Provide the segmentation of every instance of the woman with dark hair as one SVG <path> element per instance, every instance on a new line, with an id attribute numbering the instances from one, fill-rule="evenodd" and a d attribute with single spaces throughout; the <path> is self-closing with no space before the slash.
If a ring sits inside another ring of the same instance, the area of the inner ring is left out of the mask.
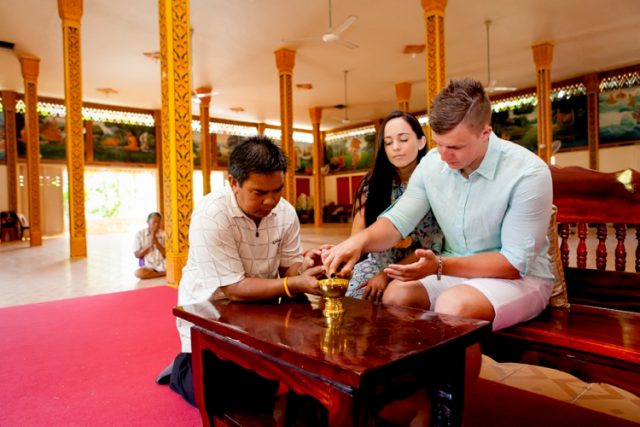
<path id="1" fill-rule="evenodd" d="M 425 134 L 418 120 L 411 114 L 400 111 L 393 111 L 382 122 L 378 135 L 376 159 L 373 168 L 362 180 L 356 192 L 352 230 L 352 235 L 374 223 L 379 215 L 391 205 L 404 191 L 411 174 L 427 151 Z M 382 270 L 389 264 L 413 262 L 417 259 L 413 253 L 418 248 L 430 249 L 437 253 L 442 249 L 442 234 L 430 210 L 409 237 L 398 242 L 393 248 L 377 253 L 370 253 L 354 267 L 347 294 L 349 296 L 380 301 L 390 279 Z"/>

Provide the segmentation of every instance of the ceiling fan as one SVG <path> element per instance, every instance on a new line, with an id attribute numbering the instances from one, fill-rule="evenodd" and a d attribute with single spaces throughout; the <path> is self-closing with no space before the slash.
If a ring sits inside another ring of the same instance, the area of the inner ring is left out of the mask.
<path id="1" fill-rule="evenodd" d="M 517 89 L 516 87 L 506 86 L 496 86 L 497 81 L 491 79 L 490 51 L 490 28 L 492 21 L 490 20 L 485 20 L 486 30 L 486 38 L 487 68 L 487 85 L 485 89 L 487 93 L 501 92 L 508 91 L 512 91 Z"/>
<path id="2" fill-rule="evenodd" d="M 341 38 L 341 34 L 353 25 L 358 18 L 357 16 L 353 15 L 348 16 L 342 23 L 335 28 L 333 28 L 332 12 L 332 1 L 328 0 L 329 24 L 327 31 L 319 37 L 312 37 L 288 39 L 281 40 L 286 43 L 295 43 L 308 41 L 312 41 L 328 43 L 337 43 L 351 49 L 355 49 L 360 47 L 356 44 Z"/>

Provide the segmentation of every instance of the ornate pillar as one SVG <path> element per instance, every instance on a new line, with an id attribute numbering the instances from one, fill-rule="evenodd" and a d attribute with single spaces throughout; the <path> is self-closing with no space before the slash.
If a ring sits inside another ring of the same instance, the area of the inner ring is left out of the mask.
<path id="1" fill-rule="evenodd" d="M 314 197 L 313 201 L 314 211 L 314 226 L 322 226 L 322 213 L 324 197 L 323 196 L 324 179 L 321 170 L 323 166 L 324 156 L 324 145 L 321 137 L 320 126 L 322 114 L 322 107 L 311 107 L 309 111 L 313 134 L 313 179 Z"/>
<path id="2" fill-rule="evenodd" d="M 292 90 L 292 74 L 295 63 L 295 59 L 296 51 L 288 48 L 281 48 L 274 52 L 279 75 L 280 106 L 281 126 L 281 138 L 282 148 L 286 156 L 292 161 L 294 157 L 293 136 L 293 113 Z M 289 202 L 295 206 L 296 201 L 295 178 L 295 172 L 292 165 L 288 170 L 285 176 L 284 196 Z"/>
<path id="3" fill-rule="evenodd" d="M 599 85 L 600 81 L 596 72 L 585 76 L 584 81 L 587 93 L 587 122 L 588 132 L 589 168 L 596 170 L 599 170 Z"/>
<path id="4" fill-rule="evenodd" d="M 193 158 L 191 124 L 190 34 L 189 0 L 159 0 L 159 18 L 161 57 L 161 78 L 162 100 L 161 118 L 162 138 L 162 163 L 164 218 L 166 237 L 166 261 L 168 282 L 177 286 L 180 280 L 183 266 L 186 262 L 188 247 L 188 231 L 193 202 L 192 193 L 192 178 Z"/>
<path id="5" fill-rule="evenodd" d="M 21 69 L 25 87 L 24 94 L 24 101 L 26 106 L 25 121 L 25 125 L 27 140 L 27 173 L 29 208 L 30 238 L 30 246 L 42 246 L 41 215 L 42 215 L 41 204 L 40 169 L 39 124 L 37 109 L 37 80 L 39 72 L 39 59 L 34 57 L 22 56 L 20 58 Z"/>
<path id="6" fill-rule="evenodd" d="M 155 152 L 156 160 L 156 172 L 157 174 L 156 179 L 157 201 L 158 210 L 163 217 L 163 222 L 165 217 L 164 210 L 164 188 L 163 184 L 164 180 L 163 173 L 162 150 L 162 129 L 161 110 L 153 110 L 155 138 L 156 140 Z"/>
<path id="7" fill-rule="evenodd" d="M 198 97 L 200 101 L 200 112 L 201 134 L 201 167 L 203 178 L 203 193 L 205 195 L 211 192 L 210 176 L 211 174 L 211 137 L 209 131 L 209 122 L 210 118 L 209 109 L 210 105 L 212 88 L 208 86 L 196 88 L 196 94 L 207 94 Z"/>
<path id="8" fill-rule="evenodd" d="M 550 72 L 554 45 L 549 42 L 532 45 L 533 57 L 536 67 L 537 80 L 536 84 L 537 100 L 538 134 L 538 154 L 548 165 L 550 161 L 552 150 L 552 120 L 551 101 L 550 97 L 551 93 L 551 83 Z"/>
<path id="9" fill-rule="evenodd" d="M 5 154 L 7 169 L 7 181 L 8 203 L 8 209 L 12 211 L 18 211 L 18 199 L 17 194 L 18 186 L 17 175 L 18 177 L 17 162 L 17 140 L 16 121 L 15 117 L 16 111 L 15 105 L 16 101 L 16 96 L 15 92 L 9 91 L 2 91 L 1 94 L 5 125 Z"/>
<path id="10" fill-rule="evenodd" d="M 430 108 L 432 99 L 445 87 L 445 54 L 444 31 L 444 20 L 445 10 L 448 0 L 421 0 L 421 4 L 424 11 L 425 23 L 425 40 L 426 52 L 425 56 L 426 66 L 426 108 L 428 113 Z M 431 138 L 431 133 L 427 132 L 428 147 L 434 147 Z"/>
<path id="11" fill-rule="evenodd" d="M 58 0 L 58 9 L 59 15 L 62 20 L 64 59 L 65 98 L 66 116 L 66 144 L 68 173 L 70 252 L 72 258 L 87 256 L 84 192 L 84 141 L 82 111 L 81 37 L 80 33 L 81 19 L 83 12 L 83 0 Z"/>
<path id="12" fill-rule="evenodd" d="M 395 84 L 396 96 L 398 104 L 398 108 L 400 111 L 407 112 L 409 111 L 409 104 L 411 96 L 411 89 L 412 87 L 410 82 L 399 82 Z"/>

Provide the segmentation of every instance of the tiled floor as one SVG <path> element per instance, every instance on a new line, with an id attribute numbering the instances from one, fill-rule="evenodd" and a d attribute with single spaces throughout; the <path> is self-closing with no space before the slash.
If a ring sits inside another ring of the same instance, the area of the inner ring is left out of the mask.
<path id="1" fill-rule="evenodd" d="M 80 259 L 69 260 L 69 237 L 46 238 L 41 247 L 30 248 L 28 241 L 4 243 L 0 244 L 0 307 L 40 302 L 162 285 L 166 283 L 164 277 L 141 281 L 132 274 L 138 265 L 132 254 L 132 236 L 121 234 L 108 235 L 92 235 L 87 237 L 88 257 Z M 605 384 L 589 384 L 563 372 L 531 365 L 498 363 L 484 356 L 481 377 L 606 413 L 640 423 L 640 398 L 618 388 Z M 305 249 L 316 247 L 324 243 L 338 243 L 350 234 L 350 224 L 328 224 L 320 228 L 309 225 L 302 225 L 302 242 Z M 631 243 L 636 239 L 630 237 Z"/>

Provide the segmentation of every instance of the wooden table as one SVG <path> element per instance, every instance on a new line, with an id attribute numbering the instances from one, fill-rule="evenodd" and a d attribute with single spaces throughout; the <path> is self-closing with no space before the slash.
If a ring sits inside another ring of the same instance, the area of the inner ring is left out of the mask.
<path id="1" fill-rule="evenodd" d="M 396 398 L 399 384 L 426 385 L 437 392 L 432 394 L 433 425 L 461 425 L 463 407 L 466 348 L 482 339 L 490 330 L 490 323 L 403 307 L 383 305 L 346 297 L 343 301 L 345 311 L 344 316 L 329 328 L 322 312 L 322 301 L 270 303 L 235 303 L 224 300 L 173 308 L 174 314 L 193 323 L 192 332 L 193 371 L 196 400 L 205 426 L 211 425 L 211 418 L 206 409 L 203 382 L 203 351 L 210 351 L 219 359 L 231 361 L 245 368 L 253 370 L 263 377 L 279 381 L 296 393 L 312 396 L 327 408 L 329 426 L 369 426 L 374 424 L 376 414 L 383 405 Z"/>

